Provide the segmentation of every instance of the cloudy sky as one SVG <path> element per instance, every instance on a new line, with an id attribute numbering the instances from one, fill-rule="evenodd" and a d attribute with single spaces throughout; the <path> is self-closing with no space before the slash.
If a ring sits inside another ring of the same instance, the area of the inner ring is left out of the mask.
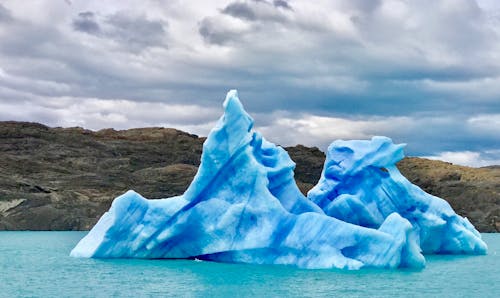
<path id="1" fill-rule="evenodd" d="M 222 112 L 221 105 L 227 91 L 236 88 L 244 105 L 256 121 L 255 127 L 271 141 L 284 145 L 306 144 L 324 149 L 335 139 L 369 138 L 374 135 L 385 135 L 400 143 L 407 143 L 407 155 L 433 157 L 471 166 L 500 164 L 500 2 L 493 0 L 370 0 L 309 1 L 305 0 L 199 1 L 166 0 L 88 1 L 66 0 L 28 1 L 2 0 L 0 4 L 0 120 L 36 121 L 52 126 L 79 126 L 94 130 L 110 127 L 117 129 L 151 126 L 173 127 L 205 136 Z"/>

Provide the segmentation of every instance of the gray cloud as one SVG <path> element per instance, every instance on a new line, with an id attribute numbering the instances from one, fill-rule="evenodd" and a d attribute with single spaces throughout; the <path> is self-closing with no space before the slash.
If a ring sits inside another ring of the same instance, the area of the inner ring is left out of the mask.
<path id="1" fill-rule="evenodd" d="M 95 35 L 99 34 L 101 30 L 99 24 L 96 22 L 94 13 L 90 12 L 82 12 L 78 14 L 77 18 L 74 19 L 72 23 L 73 27 L 75 30 Z"/>
<path id="2" fill-rule="evenodd" d="M 222 13 L 233 16 L 234 17 L 252 21 L 256 19 L 256 15 L 254 11 L 250 6 L 248 3 L 242 2 L 235 2 L 231 3 L 223 9 L 221 11 Z"/>
<path id="3" fill-rule="evenodd" d="M 293 10 L 293 9 L 290 4 L 286 1 L 282 0 L 273 0 L 273 4 L 276 8 L 277 7 L 289 10 Z"/>
<path id="4" fill-rule="evenodd" d="M 74 2 L 70 5 L 57 5 L 50 1 L 35 2 L 29 10 L 19 0 L 0 5 L 0 21 L 5 20 L 0 29 L 0 119 L 22 119 L 63 125 L 112 126 L 166 125 L 183 127 L 199 134 L 205 133 L 216 116 L 211 107 L 219 107 L 227 89 L 237 88 L 245 105 L 269 139 L 285 144 L 296 142 L 325 147 L 333 138 L 364 138 L 376 134 L 388 135 L 398 142 L 408 143 L 407 151 L 413 155 L 440 156 L 442 152 L 475 152 L 459 156 L 479 156 L 485 160 L 496 160 L 500 132 L 496 127 L 500 106 L 500 28 L 500 20 L 492 7 L 485 9 L 472 0 L 448 1 L 351 1 L 343 0 L 319 2 L 297 0 L 292 2 L 270 1 L 163 2 L 146 0 L 105 6 L 99 1 Z M 193 113 L 201 113 L 202 106 L 210 110 L 209 117 L 193 119 L 179 111 L 184 106 Z M 120 102 L 134 107 L 113 113 L 109 107 L 119 109 Z M 158 115 L 148 118 L 148 108 L 161 111 Z M 161 112 L 168 116 L 172 121 L 161 121 Z M 169 107 L 182 118 L 167 113 Z M 86 110 L 81 115 L 76 110 Z"/>
<path id="5" fill-rule="evenodd" d="M 287 18 L 283 11 L 289 12 L 293 11 L 292 7 L 285 1 L 275 1 L 271 2 L 263 1 L 250 1 L 238 1 L 229 3 L 226 7 L 220 10 L 220 13 L 239 19 L 246 21 L 253 22 L 259 21 L 260 22 L 267 22 L 286 23 Z"/>
<path id="6" fill-rule="evenodd" d="M 292 11 L 291 7 L 286 3 L 277 2 L 273 4 L 264 0 L 253 0 L 249 1 L 241 1 L 231 2 L 222 9 L 219 10 L 220 15 L 204 17 L 198 24 L 198 32 L 207 44 L 222 45 L 231 44 L 235 46 L 244 46 L 240 41 L 245 41 L 246 37 L 252 35 L 258 35 L 270 26 L 284 26 L 288 25 L 288 17 L 282 10 Z M 246 23 L 245 25 L 240 24 L 236 24 L 230 18 L 238 19 Z"/>
<path id="7" fill-rule="evenodd" d="M 0 4 L 0 23 L 5 23 L 9 22 L 13 20 L 12 16 L 9 10 L 4 7 L 4 6 Z"/>
<path id="8" fill-rule="evenodd" d="M 237 37 L 237 33 L 226 30 L 220 27 L 210 18 L 205 18 L 200 21 L 198 31 L 202 37 L 204 41 L 210 44 L 223 45 Z"/>
<path id="9" fill-rule="evenodd" d="M 376 9 L 380 7 L 383 1 L 381 0 L 374 0 L 370 1 L 360 0 L 346 0 L 341 2 L 341 4 L 344 8 L 364 13 L 371 13 L 375 11 Z"/>
<path id="10" fill-rule="evenodd" d="M 146 18 L 137 16 L 132 16 L 121 13 L 117 13 L 107 17 L 106 21 L 111 27 L 107 35 L 120 42 L 129 44 L 134 47 L 166 46 L 166 29 L 167 23 L 156 20 L 150 20 Z"/>
<path id="11" fill-rule="evenodd" d="M 157 46 L 166 47 L 166 29 L 168 23 L 156 20 L 150 20 L 143 16 L 132 15 L 121 11 L 110 15 L 103 16 L 99 16 L 92 12 L 88 11 L 86 12 L 80 12 L 77 17 L 73 20 L 72 25 L 75 30 L 97 36 L 98 37 L 111 39 L 121 44 L 125 44 L 131 51 L 139 51 L 148 47 Z"/>

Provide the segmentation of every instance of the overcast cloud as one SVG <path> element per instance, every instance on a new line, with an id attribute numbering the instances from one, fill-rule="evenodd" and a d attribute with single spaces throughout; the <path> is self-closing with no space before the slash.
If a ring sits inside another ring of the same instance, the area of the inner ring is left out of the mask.
<path id="1" fill-rule="evenodd" d="M 231 1 L 131 0 L 115 2 L 97 1 L 6 1 L 0 2 L 0 120 L 36 121 L 52 126 L 80 126 L 91 129 L 160 126 L 174 127 L 205 136 L 222 111 L 221 105 L 227 91 L 236 87 L 243 103 L 256 120 L 255 126 L 271 141 L 284 145 L 306 144 L 324 149 L 334 139 L 368 138 L 374 135 L 386 135 L 401 143 L 407 143 L 407 155 L 425 156 L 473 166 L 500 164 L 500 3 L 489 0 L 429 0 L 327 1 L 285 0 Z"/>

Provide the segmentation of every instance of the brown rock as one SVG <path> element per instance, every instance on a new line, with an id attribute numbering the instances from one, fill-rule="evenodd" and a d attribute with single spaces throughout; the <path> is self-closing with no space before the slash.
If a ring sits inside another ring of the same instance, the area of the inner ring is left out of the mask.
<path id="1" fill-rule="evenodd" d="M 109 129 L 96 132 L 79 128 L 49 128 L 41 124 L 22 122 L 0 122 L 0 229 L 19 230 L 83 230 L 91 228 L 102 214 L 108 209 L 114 197 L 130 189 L 135 189 L 147 198 L 168 197 L 182 193 L 189 184 L 196 171 L 204 140 L 196 136 L 173 129 L 157 128 L 149 128 L 120 131 Z M 7 210 L 1 206 L 5 206 L 23 199 L 23 203 Z"/>
<path id="2" fill-rule="evenodd" d="M 146 198 L 162 198 L 182 194 L 190 183 L 196 172 L 202 149 L 203 138 L 170 128 L 142 128 L 118 131 L 113 129 L 106 129 L 95 132 L 81 128 L 51 128 L 37 123 L 0 121 L 0 230 L 89 230 L 109 207 L 113 199 L 129 189 L 134 189 Z M 468 217 L 479 230 L 485 232 L 500 232 L 500 167 L 491 167 L 478 169 L 458 166 L 447 163 L 416 158 L 406 158 L 397 165 L 405 176 L 428 192 L 448 200 L 457 213 Z M 319 180 L 325 157 L 319 149 L 299 145 L 285 148 L 297 165 L 295 173 L 297 184 L 304 194 Z"/>

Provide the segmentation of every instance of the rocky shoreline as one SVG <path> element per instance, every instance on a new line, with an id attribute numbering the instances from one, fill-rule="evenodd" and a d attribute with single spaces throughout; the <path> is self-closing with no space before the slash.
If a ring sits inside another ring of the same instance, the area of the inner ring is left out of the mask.
<path id="1" fill-rule="evenodd" d="M 36 123 L 6 121 L 0 123 L 0 230 L 89 230 L 110 205 L 113 198 L 131 188 L 148 198 L 163 198 L 181 194 L 187 188 L 197 169 L 204 139 L 192 134 L 169 128 L 143 128 L 118 131 L 111 129 L 100 130 L 96 132 L 79 128 L 52 128 Z M 402 173 L 411 181 L 430 193 L 446 199 L 459 215 L 466 216 L 482 232 L 500 232 L 500 167 L 473 168 L 454 165 L 444 162 L 411 157 L 401 161 L 398 166 Z M 299 145 L 285 148 L 297 165 L 295 175 L 298 186 L 304 194 L 318 181 L 325 157 L 319 149 Z"/>

